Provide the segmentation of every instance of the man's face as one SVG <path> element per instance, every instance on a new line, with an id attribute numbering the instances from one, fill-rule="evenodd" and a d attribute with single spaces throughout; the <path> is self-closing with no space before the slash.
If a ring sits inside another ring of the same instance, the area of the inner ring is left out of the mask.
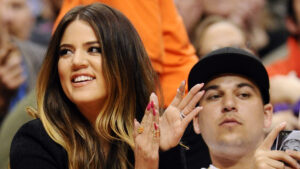
<path id="1" fill-rule="evenodd" d="M 244 151 L 254 150 L 263 139 L 264 135 L 263 129 L 269 125 L 271 120 L 272 107 L 270 104 L 264 105 L 263 104 L 262 98 L 259 90 L 254 83 L 243 77 L 234 75 L 225 75 L 216 78 L 210 81 L 205 85 L 204 89 L 206 92 L 199 104 L 203 106 L 203 110 L 199 113 L 199 117 L 194 119 L 194 128 L 197 133 L 201 133 L 211 153 L 232 153 L 230 154 L 239 153 L 244 153 Z"/>
<path id="2" fill-rule="evenodd" d="M 4 23 L 5 24 L 6 24 L 10 34 L 15 36 L 23 40 L 25 40 L 29 38 L 31 33 L 31 30 L 34 24 L 34 18 L 31 10 L 27 1 L 28 0 L 0 0 L 1 1 L 2 9 L 2 19 Z"/>

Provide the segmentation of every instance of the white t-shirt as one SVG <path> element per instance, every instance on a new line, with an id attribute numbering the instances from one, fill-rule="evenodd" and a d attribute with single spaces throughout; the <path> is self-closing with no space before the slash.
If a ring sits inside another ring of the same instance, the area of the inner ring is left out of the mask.
<path id="1" fill-rule="evenodd" d="M 219 168 L 217 168 L 211 164 L 210 165 L 207 169 L 217 169 Z M 207 168 L 200 168 L 202 169 L 206 169 Z"/>

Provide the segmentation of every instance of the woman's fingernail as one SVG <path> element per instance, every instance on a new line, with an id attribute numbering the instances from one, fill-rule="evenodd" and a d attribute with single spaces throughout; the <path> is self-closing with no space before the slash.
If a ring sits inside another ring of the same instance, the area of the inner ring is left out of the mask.
<path id="1" fill-rule="evenodd" d="M 151 108 L 154 108 L 154 104 L 152 100 L 151 103 Z"/>
<path id="2" fill-rule="evenodd" d="M 154 129 L 157 130 L 158 130 L 158 126 L 154 121 Z"/>
<path id="3" fill-rule="evenodd" d="M 146 109 L 147 109 L 148 112 L 150 109 L 151 104 L 150 103 L 148 104 Z"/>

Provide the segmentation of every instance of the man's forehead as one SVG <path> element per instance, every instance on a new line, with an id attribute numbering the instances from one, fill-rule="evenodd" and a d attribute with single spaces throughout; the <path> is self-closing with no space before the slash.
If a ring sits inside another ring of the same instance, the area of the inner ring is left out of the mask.
<path id="1" fill-rule="evenodd" d="M 204 89 L 209 88 L 209 87 L 214 86 L 219 88 L 224 86 L 225 87 L 229 85 L 237 87 L 241 87 L 240 84 L 248 84 L 245 86 L 249 85 L 249 87 L 252 87 L 258 90 L 258 87 L 254 84 L 256 83 L 252 82 L 249 78 L 239 75 L 233 74 L 224 74 L 213 78 L 209 81 L 208 81 L 204 87 Z"/>

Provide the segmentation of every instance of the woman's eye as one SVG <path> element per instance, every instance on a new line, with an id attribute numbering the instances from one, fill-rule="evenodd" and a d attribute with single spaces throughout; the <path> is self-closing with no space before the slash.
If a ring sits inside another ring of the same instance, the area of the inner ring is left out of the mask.
<path id="1" fill-rule="evenodd" d="M 95 53 L 101 53 L 101 48 L 99 47 L 90 47 L 88 50 L 88 52 Z"/>
<path id="2" fill-rule="evenodd" d="M 63 56 L 69 54 L 71 54 L 71 51 L 68 49 L 61 49 L 59 52 L 59 56 Z"/>

